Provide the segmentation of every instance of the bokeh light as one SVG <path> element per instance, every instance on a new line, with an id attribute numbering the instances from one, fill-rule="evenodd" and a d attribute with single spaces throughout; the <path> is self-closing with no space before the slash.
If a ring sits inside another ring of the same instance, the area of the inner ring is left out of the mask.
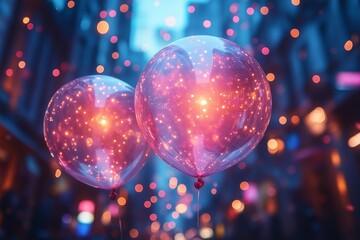
<path id="1" fill-rule="evenodd" d="M 101 22 L 100 20 L 98 24 L 97 25 L 97 29 L 98 33 L 102 34 L 106 34 L 109 30 L 109 26 L 108 22 L 107 22 L 103 20 Z"/>

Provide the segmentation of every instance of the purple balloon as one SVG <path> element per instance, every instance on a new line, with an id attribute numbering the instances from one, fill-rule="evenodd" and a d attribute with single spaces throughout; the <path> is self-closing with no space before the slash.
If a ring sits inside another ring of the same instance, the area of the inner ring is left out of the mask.
<path id="1" fill-rule="evenodd" d="M 114 189 L 124 184 L 138 173 L 145 163 L 149 150 L 148 146 L 139 129 L 135 119 L 134 102 L 134 89 L 127 84 L 117 79 L 107 76 L 94 75 L 79 78 L 66 84 L 57 91 L 50 101 L 44 117 L 44 134 L 47 145 L 53 157 L 67 172 L 78 180 L 93 187 L 105 189 Z"/>
<path id="2" fill-rule="evenodd" d="M 224 170 L 236 164 L 250 153 L 262 138 L 270 120 L 271 112 L 271 94 L 268 82 L 261 67 L 251 55 L 234 43 L 225 39 L 208 36 L 191 36 L 174 42 L 161 50 L 150 60 L 141 75 L 135 93 L 135 108 L 137 120 L 140 128 L 145 138 L 158 156 L 170 165 L 186 174 L 200 178 Z M 197 188 L 202 187 L 203 182 L 199 181 Z"/>

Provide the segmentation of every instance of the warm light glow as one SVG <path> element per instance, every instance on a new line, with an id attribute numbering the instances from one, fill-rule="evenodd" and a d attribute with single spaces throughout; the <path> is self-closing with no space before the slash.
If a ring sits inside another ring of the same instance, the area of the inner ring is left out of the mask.
<path id="1" fill-rule="evenodd" d="M 117 201 L 120 206 L 125 206 L 127 201 L 125 197 L 119 197 Z"/>
<path id="2" fill-rule="evenodd" d="M 352 50 L 353 46 L 353 42 L 350 40 L 346 41 L 346 43 L 344 44 L 344 48 L 347 52 L 348 51 Z"/>
<path id="3" fill-rule="evenodd" d="M 187 190 L 186 186 L 183 184 L 179 184 L 179 186 L 177 188 L 177 193 L 182 196 L 183 195 L 185 195 Z"/>
<path id="4" fill-rule="evenodd" d="M 353 148 L 359 146 L 360 144 L 360 132 L 356 134 L 349 139 L 348 142 L 349 147 Z"/>
<path id="5" fill-rule="evenodd" d="M 245 206 L 243 202 L 239 200 L 234 200 L 232 203 L 232 207 L 236 212 L 241 213 L 245 208 Z"/>
<path id="6" fill-rule="evenodd" d="M 285 116 L 281 116 L 279 119 L 279 123 L 282 125 L 285 125 L 287 122 L 287 118 Z"/>
<path id="7" fill-rule="evenodd" d="M 331 159 L 332 163 L 334 166 L 335 167 L 339 167 L 341 163 L 341 161 L 339 153 L 337 150 L 333 150 L 331 153 Z"/>
<path id="8" fill-rule="evenodd" d="M 160 223 L 156 221 L 152 223 L 150 227 L 151 228 L 151 232 L 155 233 L 159 231 L 160 227 Z"/>
<path id="9" fill-rule="evenodd" d="M 224 224 L 220 223 L 218 225 L 217 223 L 215 230 L 216 228 L 216 235 L 219 239 L 223 239 L 225 235 L 225 228 Z"/>
<path id="10" fill-rule="evenodd" d="M 71 0 L 67 3 L 68 8 L 73 8 L 75 6 L 75 2 Z"/>
<path id="11" fill-rule="evenodd" d="M 60 177 L 62 173 L 60 169 L 56 169 L 55 173 L 55 177 L 58 178 Z"/>
<path id="12" fill-rule="evenodd" d="M 101 119 L 100 122 L 101 125 L 105 126 L 107 123 L 106 119 Z"/>
<path id="13" fill-rule="evenodd" d="M 347 186 L 345 178 L 343 174 L 339 173 L 338 172 L 336 176 L 337 186 L 339 191 L 341 195 L 343 195 L 347 194 Z"/>
<path id="14" fill-rule="evenodd" d="M 267 15 L 269 12 L 269 8 L 265 6 L 264 6 L 260 8 L 260 13 L 263 15 Z"/>
<path id="15" fill-rule="evenodd" d="M 212 228 L 208 227 L 203 227 L 205 228 L 201 228 L 199 232 L 200 236 L 204 239 L 212 238 L 213 236 L 213 232 Z"/>
<path id="16" fill-rule="evenodd" d="M 291 29 L 290 33 L 291 37 L 296 38 L 298 38 L 300 34 L 300 31 L 298 29 L 294 28 L 292 29 Z"/>
<path id="17" fill-rule="evenodd" d="M 279 153 L 283 151 L 285 146 L 284 142 L 283 141 L 283 140 L 277 138 L 275 139 L 270 139 L 267 144 L 268 148 L 268 152 L 271 154 Z"/>
<path id="18" fill-rule="evenodd" d="M 177 209 L 175 210 L 181 214 L 185 213 L 186 212 L 188 207 L 187 206 L 186 204 L 182 203 L 181 203 L 177 205 L 175 209 Z"/>
<path id="19" fill-rule="evenodd" d="M 177 187 L 178 181 L 176 177 L 171 177 L 169 181 L 169 188 L 171 189 L 175 189 Z"/>
<path id="20" fill-rule="evenodd" d="M 26 62 L 24 61 L 19 61 L 18 66 L 21 70 L 22 69 L 26 67 Z"/>
<path id="21" fill-rule="evenodd" d="M 291 118 L 291 123 L 294 125 L 298 125 L 300 121 L 300 120 L 299 116 L 295 115 L 294 114 Z"/>
<path id="22" fill-rule="evenodd" d="M 298 6 L 300 4 L 300 0 L 291 0 L 291 2 L 294 6 Z"/>
<path id="23" fill-rule="evenodd" d="M 96 68 L 97 73 L 103 73 L 104 71 L 104 67 L 102 65 L 98 65 Z"/>
<path id="24" fill-rule="evenodd" d="M 244 191 L 248 190 L 249 186 L 249 183 L 245 181 L 244 181 L 240 183 L 240 189 Z"/>
<path id="25" fill-rule="evenodd" d="M 266 76 L 267 80 L 270 82 L 271 82 L 275 80 L 275 75 L 272 73 L 268 73 Z"/>
<path id="26" fill-rule="evenodd" d="M 105 21 L 104 20 L 100 21 L 97 25 L 97 31 L 101 34 L 106 34 L 109 30 L 109 24 Z"/>
<path id="27" fill-rule="evenodd" d="M 207 104 L 207 101 L 204 99 L 203 98 L 200 102 L 201 105 L 203 106 Z"/>
<path id="28" fill-rule="evenodd" d="M 130 237 L 133 238 L 138 238 L 139 234 L 138 230 L 136 229 L 131 229 L 129 232 Z"/>
<path id="29" fill-rule="evenodd" d="M 110 211 L 106 211 L 102 214 L 101 221 L 103 225 L 109 225 L 111 221 L 111 215 Z"/>
<path id="30" fill-rule="evenodd" d="M 187 240 L 183 233 L 178 233 L 176 234 L 175 235 L 174 240 Z"/>
<path id="31" fill-rule="evenodd" d="M 93 145 L 93 139 L 91 138 L 86 138 L 86 144 L 89 148 L 90 147 Z"/>
<path id="32" fill-rule="evenodd" d="M 268 149 L 272 150 L 276 150 L 278 147 L 278 141 L 277 143 L 276 139 L 270 139 L 267 144 L 268 148 Z"/>
<path id="33" fill-rule="evenodd" d="M 26 24 L 28 24 L 30 22 L 30 18 L 28 17 L 24 17 L 23 19 L 23 23 Z"/>
<path id="34" fill-rule="evenodd" d="M 317 107 L 306 116 L 305 121 L 306 124 L 310 132 L 315 135 L 319 135 L 325 131 L 326 127 L 327 117 L 325 112 L 323 108 L 321 107 Z"/>

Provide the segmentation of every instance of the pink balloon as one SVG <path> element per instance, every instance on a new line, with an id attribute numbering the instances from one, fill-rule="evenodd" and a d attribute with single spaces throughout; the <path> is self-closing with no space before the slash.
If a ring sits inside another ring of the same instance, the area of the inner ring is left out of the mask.
<path id="1" fill-rule="evenodd" d="M 114 189 L 124 184 L 138 173 L 145 163 L 149 148 L 136 123 L 134 107 L 134 88 L 119 80 L 108 76 L 93 75 L 79 78 L 66 84 L 57 91 L 50 101 L 44 117 L 44 134 L 47 145 L 53 157 L 67 172 L 78 180 L 93 187 L 105 189 Z"/>
<path id="2" fill-rule="evenodd" d="M 159 51 L 149 62 L 142 73 L 135 92 L 135 107 L 137 120 L 140 128 L 145 138 L 158 156 L 173 167 L 191 176 L 201 178 L 228 168 L 236 164 L 250 153 L 262 138 L 270 120 L 271 112 L 271 95 L 269 85 L 262 69 L 253 57 L 233 42 L 220 38 L 208 36 L 193 36 L 178 40 Z M 204 182 L 198 181 L 197 189 L 202 186 Z"/>

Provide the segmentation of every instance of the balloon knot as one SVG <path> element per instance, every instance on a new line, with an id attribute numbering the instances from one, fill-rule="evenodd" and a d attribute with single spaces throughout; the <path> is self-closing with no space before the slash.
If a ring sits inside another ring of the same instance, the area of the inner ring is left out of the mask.
<path id="1" fill-rule="evenodd" d="M 109 195 L 110 200 L 114 201 L 114 199 L 115 201 L 117 197 L 116 190 L 116 189 L 112 189 Z"/>
<path id="2" fill-rule="evenodd" d="M 201 177 L 198 177 L 196 182 L 194 182 L 194 187 L 197 189 L 199 189 L 203 187 L 204 186 L 204 182 Z"/>

